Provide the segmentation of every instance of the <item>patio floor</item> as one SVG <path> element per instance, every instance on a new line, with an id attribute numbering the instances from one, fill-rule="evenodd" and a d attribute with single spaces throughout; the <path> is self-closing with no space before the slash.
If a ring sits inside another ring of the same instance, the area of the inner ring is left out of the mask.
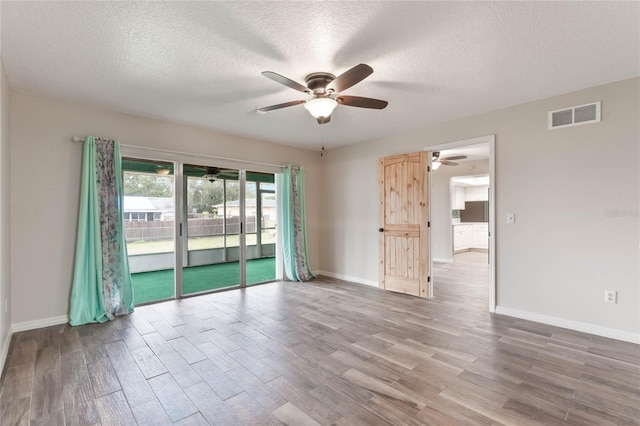
<path id="1" fill-rule="evenodd" d="M 238 285 L 240 273 L 239 262 L 231 262 L 211 265 L 195 266 L 184 268 L 183 275 L 183 294 L 188 294 Z M 134 303 L 137 304 L 166 299 L 174 297 L 174 269 L 137 273 L 131 274 L 134 296 Z M 247 285 L 275 280 L 275 257 L 247 260 L 246 273 Z"/>

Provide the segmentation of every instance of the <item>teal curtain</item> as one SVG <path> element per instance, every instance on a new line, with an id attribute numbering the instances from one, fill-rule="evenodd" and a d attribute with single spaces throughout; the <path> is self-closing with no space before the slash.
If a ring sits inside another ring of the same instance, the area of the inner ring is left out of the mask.
<path id="1" fill-rule="evenodd" d="M 282 225 L 284 264 L 285 275 L 288 280 L 297 281 L 307 281 L 315 277 L 310 270 L 308 263 L 304 185 L 304 173 L 301 167 L 295 166 L 285 166 L 282 175 L 277 176 L 281 193 L 278 198 L 282 214 Z"/>
<path id="2" fill-rule="evenodd" d="M 84 143 L 81 189 L 75 262 L 70 308 L 70 325 L 78 325 L 113 320 L 116 316 L 133 312 L 133 293 L 127 255 L 122 215 L 123 201 L 122 170 L 119 141 L 100 139 L 88 136 Z"/>

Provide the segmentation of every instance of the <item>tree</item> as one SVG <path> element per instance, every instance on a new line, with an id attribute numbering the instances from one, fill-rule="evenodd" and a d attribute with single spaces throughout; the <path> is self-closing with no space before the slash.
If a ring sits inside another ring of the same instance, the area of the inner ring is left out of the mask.
<path id="1" fill-rule="evenodd" d="M 225 196 L 224 187 L 226 183 L 226 198 L 227 202 L 239 200 L 239 186 L 237 181 L 225 180 L 219 180 L 211 182 L 203 178 L 187 177 L 187 200 L 190 214 L 194 209 L 198 214 L 206 211 L 217 214 L 217 210 L 214 206 L 222 204 Z M 160 197 L 173 197 L 173 188 L 174 180 L 172 176 L 164 176 L 152 174 L 124 172 L 123 179 L 124 195 L 129 196 Z M 256 198 L 256 183 L 249 183 L 246 188 L 246 198 Z"/>
<path id="2" fill-rule="evenodd" d="M 137 173 L 123 172 L 123 182 L 124 194 L 127 196 L 164 197 L 173 197 L 173 177 Z"/>
<path id="3" fill-rule="evenodd" d="M 207 179 L 193 178 L 189 178 L 187 182 L 187 197 L 190 213 L 195 209 L 199 213 L 204 211 L 217 212 L 214 206 L 222 204 L 224 197 L 224 186 L 226 182 L 226 202 L 239 200 L 239 186 L 237 181 L 225 180 L 218 180 L 210 183 Z M 253 183 L 246 186 L 246 198 L 256 198 L 256 185 Z"/>

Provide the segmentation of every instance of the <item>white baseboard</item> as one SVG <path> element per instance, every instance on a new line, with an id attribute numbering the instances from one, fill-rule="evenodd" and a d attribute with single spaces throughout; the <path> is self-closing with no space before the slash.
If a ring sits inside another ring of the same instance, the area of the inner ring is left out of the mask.
<path id="1" fill-rule="evenodd" d="M 7 335 L 0 348 L 0 374 L 4 371 L 4 367 L 8 356 L 8 353 L 12 335 L 12 331 L 10 328 L 7 333 Z"/>
<path id="2" fill-rule="evenodd" d="M 450 264 L 453 263 L 453 259 L 451 258 L 433 258 L 432 261 L 438 263 L 446 263 Z"/>
<path id="3" fill-rule="evenodd" d="M 495 313 L 508 316 L 532 321 L 595 335 L 638 344 L 640 344 L 640 334 L 609 328 L 582 322 L 575 321 L 519 310 L 501 306 L 496 306 Z"/>
<path id="4" fill-rule="evenodd" d="M 378 282 L 376 281 L 368 280 L 358 277 L 340 274 L 335 273 L 326 271 L 318 271 L 316 275 L 321 275 L 333 278 L 365 285 L 376 287 L 378 287 Z"/>
<path id="5" fill-rule="evenodd" d="M 64 324 L 69 322 L 69 316 L 67 315 L 60 316 L 47 318 L 37 320 L 29 321 L 18 323 L 12 325 L 12 331 L 13 333 L 31 330 L 41 328 L 57 325 Z"/>

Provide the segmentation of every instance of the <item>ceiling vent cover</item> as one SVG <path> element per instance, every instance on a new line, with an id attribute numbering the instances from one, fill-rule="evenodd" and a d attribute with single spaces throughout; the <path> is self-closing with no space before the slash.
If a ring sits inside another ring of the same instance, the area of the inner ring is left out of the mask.
<path id="1" fill-rule="evenodd" d="M 550 111 L 548 114 L 548 128 L 553 129 L 597 122 L 601 122 L 601 102 L 600 101 L 589 104 L 566 108 L 560 110 Z"/>

